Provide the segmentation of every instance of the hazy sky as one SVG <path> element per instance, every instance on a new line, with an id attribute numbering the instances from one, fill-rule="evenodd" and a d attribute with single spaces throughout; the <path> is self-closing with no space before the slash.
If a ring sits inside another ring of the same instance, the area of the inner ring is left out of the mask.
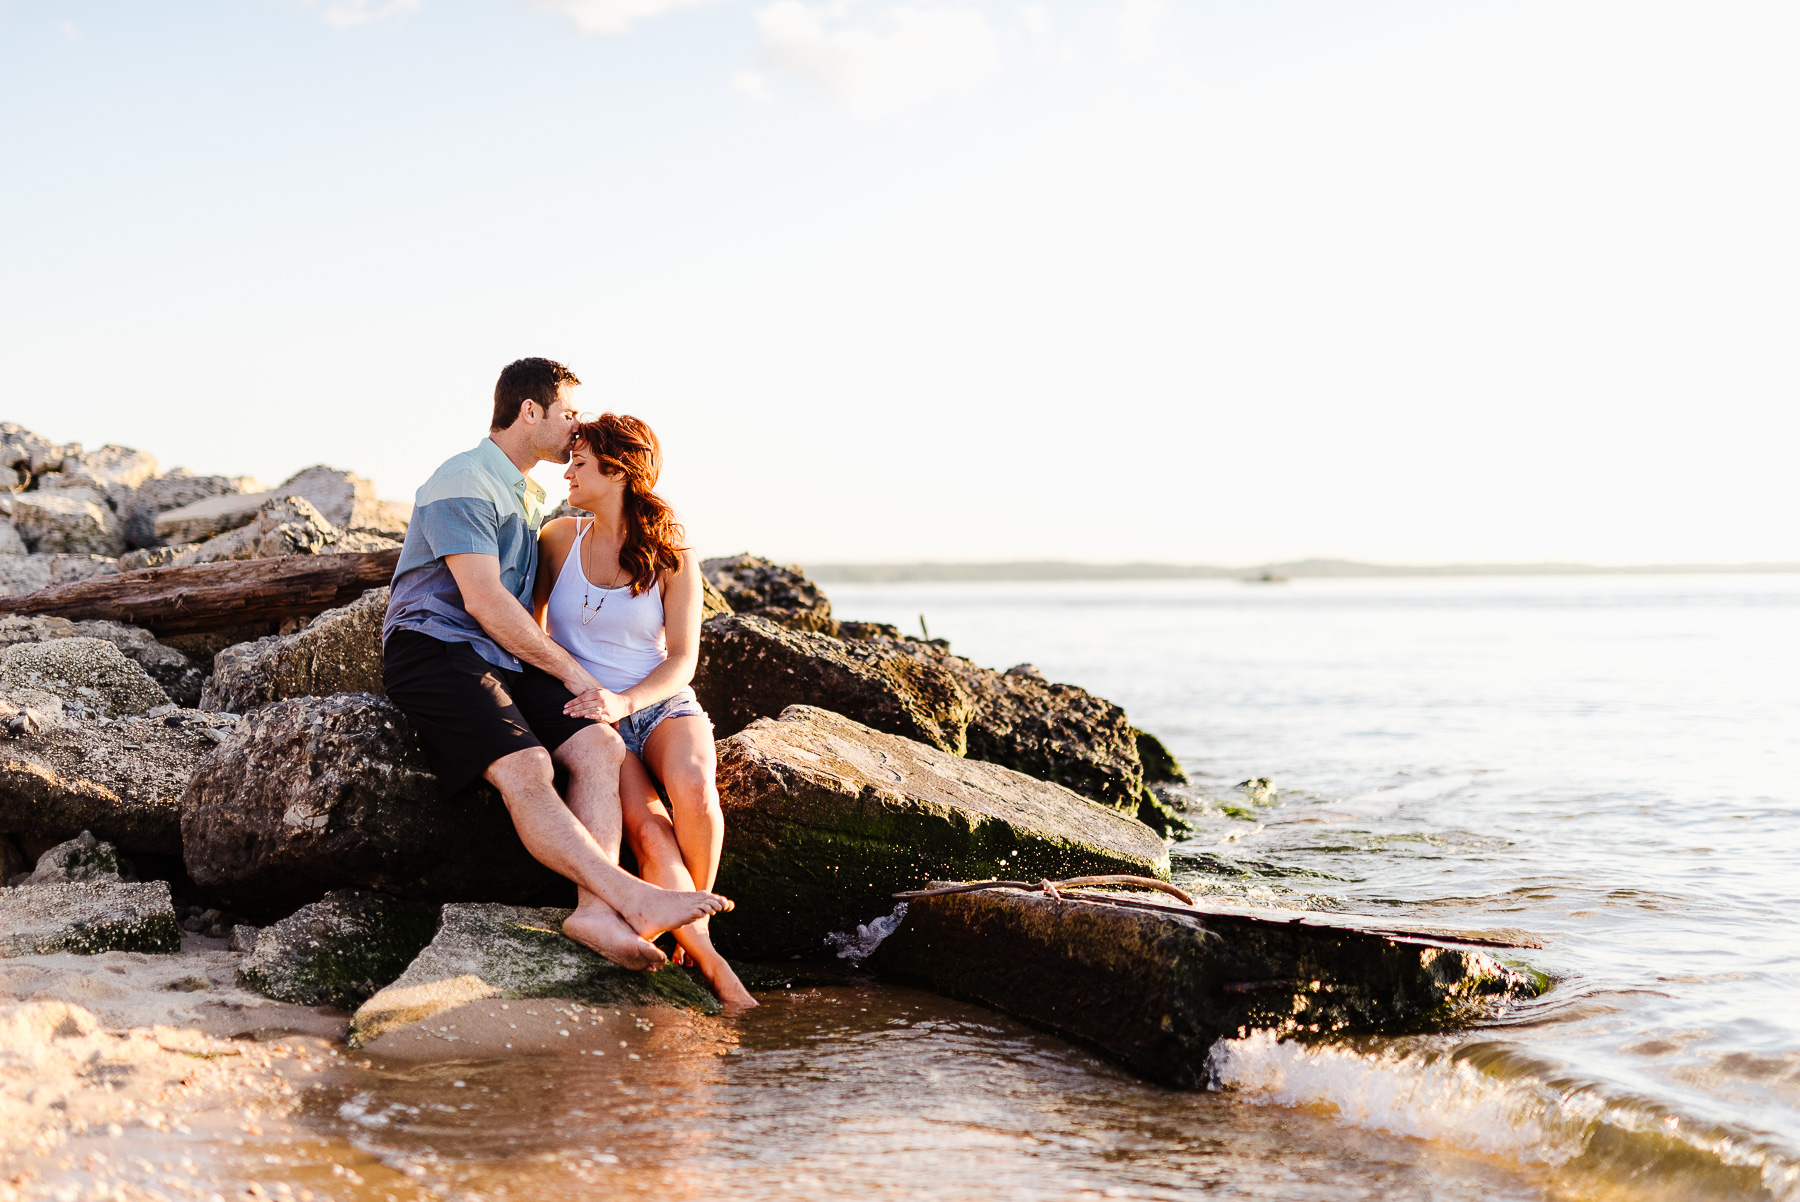
<path id="1" fill-rule="evenodd" d="M 498 367 L 523 354 L 562 358 L 585 379 L 584 406 L 640 414 L 665 437 L 665 487 L 702 551 L 813 560 L 1076 558 L 1248 562 L 1313 554 L 1389 560 L 1800 561 L 1795 465 L 1800 393 L 1800 5 L 1773 3 L 1176 0 L 200 0 L 179 4 L 0 0 L 0 414 L 59 439 L 132 444 L 195 470 L 279 478 L 319 460 L 360 471 L 405 499 L 439 461 L 482 437 Z"/>

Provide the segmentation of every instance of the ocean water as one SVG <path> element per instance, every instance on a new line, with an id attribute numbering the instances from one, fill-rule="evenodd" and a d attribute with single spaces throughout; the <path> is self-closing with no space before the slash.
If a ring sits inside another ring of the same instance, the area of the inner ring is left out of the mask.
<path id="1" fill-rule="evenodd" d="M 1547 945 L 1523 958 L 1553 978 L 1555 988 L 1473 1032 L 1300 1047 L 1259 1036 L 1218 1045 L 1212 1061 L 1225 1095 L 1242 1103 L 1325 1115 L 1344 1130 L 1404 1137 L 1518 1168 L 1545 1196 L 1800 1199 L 1800 575 L 1746 575 L 1066 583 L 835 585 L 829 591 L 839 616 L 921 626 L 978 662 L 1002 668 L 1021 661 L 1119 702 L 1184 761 L 1195 835 L 1175 848 L 1177 878 L 1222 898 L 1528 929 Z M 1236 785 L 1256 776 L 1273 780 L 1273 796 L 1258 800 Z"/>

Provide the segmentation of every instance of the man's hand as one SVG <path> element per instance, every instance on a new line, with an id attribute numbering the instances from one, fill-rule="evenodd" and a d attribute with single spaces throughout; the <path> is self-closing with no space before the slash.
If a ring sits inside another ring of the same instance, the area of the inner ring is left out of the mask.
<path id="1" fill-rule="evenodd" d="M 635 711 L 634 707 L 626 697 L 596 685 L 573 697 L 564 707 L 565 714 L 572 716 L 590 718 L 609 724 L 615 724 Z"/>

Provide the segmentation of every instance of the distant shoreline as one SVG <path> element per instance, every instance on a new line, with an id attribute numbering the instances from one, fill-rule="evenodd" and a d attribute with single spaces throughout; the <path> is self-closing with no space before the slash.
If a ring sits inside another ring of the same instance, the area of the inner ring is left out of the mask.
<path id="1" fill-rule="evenodd" d="M 1152 563 L 1099 564 L 1064 561 L 1035 561 L 988 563 L 807 564 L 804 571 L 820 583 L 865 583 L 1147 580 L 1170 579 L 1235 579 L 1252 581 L 1336 577 L 1648 575 L 1683 574 L 1767 574 L 1800 572 L 1800 563 L 1682 564 L 1607 566 L 1563 563 L 1511 564 L 1391 565 L 1327 559 L 1306 560 L 1241 567 Z"/>

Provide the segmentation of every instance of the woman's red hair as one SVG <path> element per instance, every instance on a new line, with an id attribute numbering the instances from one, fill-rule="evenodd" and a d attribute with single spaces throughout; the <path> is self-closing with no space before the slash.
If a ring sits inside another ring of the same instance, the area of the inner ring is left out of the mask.
<path id="1" fill-rule="evenodd" d="M 661 442 L 647 424 L 633 416 L 604 413 L 591 422 L 579 424 L 571 438 L 592 453 L 601 471 L 609 476 L 623 476 L 626 487 L 623 501 L 626 535 L 619 555 L 620 567 L 630 573 L 631 593 L 637 596 L 654 584 L 658 571 L 677 572 L 681 567 L 680 551 L 685 550 L 685 529 L 675 518 L 673 509 L 653 491 L 661 473 Z"/>

